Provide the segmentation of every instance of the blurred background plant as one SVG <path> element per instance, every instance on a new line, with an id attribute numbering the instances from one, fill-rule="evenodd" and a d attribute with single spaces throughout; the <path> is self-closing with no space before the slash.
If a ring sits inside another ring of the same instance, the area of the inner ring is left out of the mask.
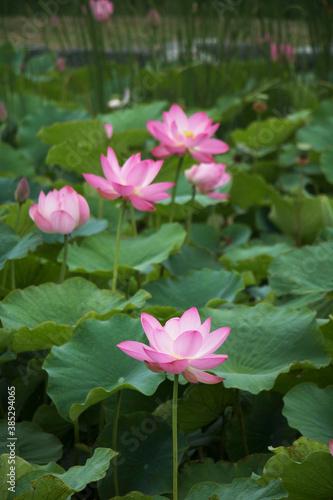
<path id="1" fill-rule="evenodd" d="M 303 0 L 294 5 L 287 1 L 241 0 L 198 0 L 168 1 L 128 0 L 111 2 L 105 0 L 30 0 L 16 3 L 4 0 L 0 7 L 2 22 L 0 58 L 1 72 L 1 100 L 6 100 L 7 94 L 21 94 L 28 91 L 39 95 L 42 101 L 46 99 L 61 101 L 67 106 L 79 104 L 93 114 L 107 111 L 107 104 L 112 98 L 121 101 L 127 89 L 132 89 L 131 101 L 138 102 L 154 99 L 183 100 L 186 106 L 210 108 L 222 96 L 228 96 L 219 100 L 222 108 L 229 98 L 254 89 L 264 82 L 274 82 L 277 103 L 286 101 L 282 86 L 294 81 L 320 84 L 322 92 L 331 92 L 333 78 L 332 37 L 333 0 Z"/>

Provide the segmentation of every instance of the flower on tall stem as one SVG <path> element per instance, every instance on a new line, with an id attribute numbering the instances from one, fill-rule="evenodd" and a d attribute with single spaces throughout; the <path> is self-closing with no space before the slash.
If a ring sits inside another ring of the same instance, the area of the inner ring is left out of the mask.
<path id="1" fill-rule="evenodd" d="M 120 243 L 120 237 L 126 202 L 130 202 L 138 211 L 155 211 L 155 202 L 170 198 L 170 194 L 164 192 L 175 184 L 168 182 L 164 182 L 151 184 L 157 175 L 164 161 L 143 160 L 142 162 L 140 153 L 131 156 L 122 167 L 120 167 L 116 156 L 112 148 L 108 148 L 107 156 L 101 155 L 101 162 L 103 171 L 105 178 L 92 174 L 83 174 L 86 181 L 99 192 L 100 196 L 107 200 L 113 200 L 121 197 L 123 201 L 121 208 L 117 232 L 113 273 L 112 291 L 116 290 L 118 270 L 118 262 Z"/>
<path id="2" fill-rule="evenodd" d="M 216 384 L 224 379 L 200 370 L 209 370 L 221 364 L 227 359 L 227 355 L 213 354 L 224 342 L 231 329 L 227 327 L 222 327 L 210 333 L 211 320 L 209 317 L 202 325 L 197 309 L 193 306 L 179 318 L 173 318 L 166 322 L 164 327 L 152 316 L 142 312 L 141 319 L 142 325 L 149 341 L 149 345 L 134 341 L 124 341 L 117 345 L 123 352 L 136 359 L 144 362 L 150 370 L 157 373 L 165 371 L 174 374 L 174 381 L 172 405 L 173 466 L 173 500 L 178 500 L 178 457 L 177 424 L 178 380 L 180 372 L 190 382 L 196 383 L 201 382 L 209 384 Z"/>
<path id="3" fill-rule="evenodd" d="M 213 125 L 213 120 L 208 118 L 206 112 L 199 112 L 194 114 L 188 118 L 182 109 L 178 105 L 173 104 L 168 112 L 163 113 L 164 122 L 156 121 L 147 121 L 147 128 L 151 135 L 162 143 L 152 150 L 152 154 L 158 158 L 166 158 L 172 155 L 183 157 L 188 151 L 196 161 L 207 163 L 213 162 L 214 160 L 212 155 L 221 154 L 229 150 L 229 146 L 221 140 L 212 138 L 212 137 L 219 127 L 219 124 Z"/>
<path id="4" fill-rule="evenodd" d="M 216 189 L 223 186 L 229 182 L 231 178 L 230 174 L 226 172 L 226 165 L 212 163 L 206 164 L 202 163 L 199 165 L 194 165 L 189 169 L 184 172 L 186 178 L 196 189 L 198 193 L 203 194 L 214 200 L 222 200 L 227 199 L 230 195 L 214 191 Z"/>
<path id="5" fill-rule="evenodd" d="M 166 199 L 171 196 L 165 192 L 175 184 L 168 182 L 163 182 L 151 184 L 157 175 L 164 161 L 142 160 L 140 153 L 131 156 L 122 167 L 120 167 L 116 156 L 112 148 L 108 148 L 107 156 L 101 155 L 101 162 L 103 171 L 105 178 L 92 174 L 83 174 L 86 181 L 99 192 L 103 199 L 112 200 L 120 197 L 125 201 L 130 201 L 137 210 L 144 211 L 154 211 L 156 202 Z"/>
<path id="6" fill-rule="evenodd" d="M 330 439 L 329 449 L 332 456 L 333 456 L 333 438 L 331 441 Z"/>

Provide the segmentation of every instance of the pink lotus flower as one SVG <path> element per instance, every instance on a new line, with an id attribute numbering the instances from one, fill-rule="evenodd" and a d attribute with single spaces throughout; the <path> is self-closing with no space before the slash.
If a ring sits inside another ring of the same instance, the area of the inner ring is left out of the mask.
<path id="1" fill-rule="evenodd" d="M 161 23 L 161 17 L 157 9 L 155 8 L 151 8 L 148 13 L 147 16 L 147 20 L 150 25 L 155 29 L 159 27 Z"/>
<path id="2" fill-rule="evenodd" d="M 332 455 L 333 457 L 333 439 L 331 440 L 330 441 L 329 448 Z"/>
<path id="3" fill-rule="evenodd" d="M 112 136 L 113 132 L 113 128 L 112 124 L 105 124 L 104 126 L 106 133 L 108 139 L 110 140 Z"/>
<path id="4" fill-rule="evenodd" d="M 184 172 L 186 179 L 194 186 L 195 186 L 198 193 L 206 195 L 212 199 L 217 200 L 222 200 L 228 198 L 228 194 L 212 191 L 226 184 L 230 181 L 231 175 L 225 172 L 227 165 L 211 163 L 207 164 L 202 163 L 199 165 L 194 165 L 189 169 Z"/>
<path id="5" fill-rule="evenodd" d="M 89 206 L 85 199 L 80 195 L 71 187 L 66 186 L 58 191 L 55 189 L 46 195 L 42 190 L 40 193 L 38 203 L 31 206 L 29 211 L 29 215 L 36 224 L 40 230 L 46 233 L 52 233 L 69 234 L 75 229 L 82 226 L 88 221 L 90 214 Z"/>
<path id="6" fill-rule="evenodd" d="M 64 72 L 66 69 L 66 62 L 64 58 L 59 56 L 56 62 L 56 67 L 59 72 Z"/>
<path id="7" fill-rule="evenodd" d="M 101 163 L 105 178 L 92 174 L 83 174 L 84 178 L 91 186 L 95 188 L 104 199 L 111 200 L 121 197 L 126 201 L 130 201 L 137 210 L 144 211 L 153 211 L 155 202 L 169 198 L 171 196 L 163 191 L 173 187 L 174 184 L 169 182 L 163 182 L 150 185 L 158 173 L 164 161 L 145 160 L 141 161 L 141 154 L 139 153 L 131 156 L 121 168 L 119 165 L 116 156 L 112 148 L 108 148 L 107 157 L 101 154 Z"/>
<path id="8" fill-rule="evenodd" d="M 274 43 L 270 43 L 270 51 L 271 59 L 275 61 L 279 60 L 283 62 L 287 60 L 291 63 L 295 63 L 295 57 L 294 50 L 292 46 L 288 44 L 282 44 L 278 45 Z"/>
<path id="9" fill-rule="evenodd" d="M 210 317 L 202 325 L 197 309 L 193 307 L 183 314 L 181 318 L 173 318 L 166 322 L 164 327 L 151 315 L 142 312 L 141 319 L 142 325 L 151 346 L 135 341 L 123 341 L 118 346 L 123 352 L 136 359 L 144 362 L 151 371 L 159 373 L 164 371 L 175 374 L 182 373 L 186 380 L 193 383 L 201 382 L 211 384 L 217 383 L 225 379 L 202 371 L 211 369 L 221 364 L 227 359 L 227 355 L 212 354 L 216 349 L 220 347 L 227 337 L 230 331 L 229 327 L 223 327 L 209 333 L 211 322 Z"/>
<path id="10" fill-rule="evenodd" d="M 108 0 L 90 0 L 89 2 L 92 15 L 97 22 L 105 22 L 109 20 L 114 11 L 114 8 L 113 3 Z M 81 7 L 83 13 L 86 15 L 87 14 L 85 5 Z"/>
<path id="11" fill-rule="evenodd" d="M 174 155 L 181 157 L 188 151 L 196 161 L 207 163 L 214 162 L 213 155 L 226 152 L 230 148 L 227 144 L 220 140 L 211 138 L 218 128 L 219 124 L 212 125 L 213 120 L 208 118 L 206 112 L 198 112 L 188 118 L 182 109 L 178 105 L 173 104 L 168 112 L 163 113 L 164 122 L 152 121 L 147 121 L 147 128 L 151 135 L 162 143 L 151 151 L 158 158 L 165 158 Z"/>

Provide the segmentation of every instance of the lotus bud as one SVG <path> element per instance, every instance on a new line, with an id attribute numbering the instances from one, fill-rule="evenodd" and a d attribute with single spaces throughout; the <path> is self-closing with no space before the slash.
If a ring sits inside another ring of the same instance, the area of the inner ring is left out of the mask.
<path id="1" fill-rule="evenodd" d="M 27 177 L 23 177 L 18 184 L 17 188 L 16 188 L 14 196 L 15 196 L 15 199 L 20 205 L 25 203 L 28 199 L 30 194 L 30 190 L 28 182 L 26 178 Z"/>

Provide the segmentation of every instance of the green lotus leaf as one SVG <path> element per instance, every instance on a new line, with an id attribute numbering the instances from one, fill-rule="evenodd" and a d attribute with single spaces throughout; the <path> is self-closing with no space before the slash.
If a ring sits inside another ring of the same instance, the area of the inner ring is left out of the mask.
<path id="1" fill-rule="evenodd" d="M 288 392 L 284 398 L 284 406 L 283 413 L 288 420 L 290 426 L 296 428 L 306 437 L 311 440 L 322 441 L 328 445 L 333 435 L 333 421 L 332 417 L 333 399 L 333 384 L 321 389 L 312 383 L 304 383 L 294 387 Z M 311 411 L 309 411 L 309 403 L 311 406 Z"/>
<path id="2" fill-rule="evenodd" d="M 144 333 L 139 319 L 133 319 L 125 315 L 118 314 L 106 321 L 88 319 L 77 326 L 70 341 L 62 346 L 52 348 L 43 365 L 49 376 L 49 383 L 47 392 L 57 407 L 59 413 L 65 420 L 74 421 L 86 409 L 92 405 L 107 398 L 111 394 L 125 388 L 137 390 L 146 395 L 152 395 L 164 379 L 164 375 L 154 373 L 147 369 L 144 363 L 136 360 L 123 353 L 116 345 L 122 341 L 127 340 L 133 340 L 146 343 L 147 339 Z"/>
<path id="3" fill-rule="evenodd" d="M 241 276 L 234 272 L 230 272 L 223 270 L 202 269 L 179 276 L 175 279 L 163 278 L 158 281 L 151 282 L 145 285 L 145 289 L 151 294 L 152 298 L 148 300 L 147 306 L 170 306 L 178 309 L 188 309 L 192 307 L 203 307 L 213 299 L 220 299 L 221 302 L 233 301 L 237 293 L 244 288 L 243 282 Z M 200 284 L 200 293 L 198 293 L 198 284 Z"/>
<path id="4" fill-rule="evenodd" d="M 102 319 L 106 319 L 120 310 L 130 310 L 143 306 L 149 294 L 143 290 L 139 290 L 132 298 L 126 299 L 122 294 L 108 290 L 101 290 L 94 284 L 82 278 L 71 278 L 60 284 L 48 283 L 38 286 L 31 286 L 24 290 L 14 291 L 5 298 L 0 305 L 0 317 L 5 329 L 12 329 L 10 341 L 12 349 L 17 352 L 50 348 L 54 345 L 61 345 L 68 341 L 77 322 L 83 318 L 94 317 Z"/>
<path id="5" fill-rule="evenodd" d="M 259 304 L 253 307 L 237 306 L 231 310 L 201 309 L 201 319 L 212 318 L 212 330 L 222 327 L 230 327 L 231 331 L 226 341 L 215 353 L 227 354 L 228 358 L 224 363 L 212 370 L 215 374 L 226 378 L 223 386 L 246 390 L 255 394 L 272 388 L 279 373 L 288 372 L 293 363 L 306 361 L 307 366 L 313 366 L 317 367 L 326 366 L 330 363 L 330 359 L 326 352 L 326 347 L 321 333 L 317 328 L 313 313 L 308 310 L 294 310 L 290 308 L 276 308 L 267 304 Z"/>
<path id="6" fill-rule="evenodd" d="M 38 464 L 45 464 L 51 461 L 58 461 L 62 456 L 62 444 L 54 435 L 43 432 L 40 427 L 31 422 L 25 421 L 23 422 L 17 422 L 15 428 L 15 435 L 16 439 L 15 444 L 15 454 L 26 460 Z M 1 438 L 0 453 L 8 453 L 10 449 L 6 446 L 10 441 L 7 440 L 8 436 L 8 428 L 7 421 L 2 420 L 0 423 L 0 432 Z"/>
<path id="7" fill-rule="evenodd" d="M 125 272 L 130 273 L 134 270 L 141 271 L 145 271 L 150 265 L 162 262 L 169 257 L 169 255 L 179 249 L 185 238 L 186 234 L 179 224 L 164 224 L 159 231 L 149 236 L 139 236 L 132 238 L 123 239 L 120 244 L 119 261 L 119 273 Z M 93 273 L 105 276 L 112 276 L 115 251 L 116 236 L 109 234 L 100 234 L 91 237 L 87 237 L 80 246 L 76 243 L 69 246 L 67 263 L 70 270 L 73 271 L 87 273 Z M 59 259 L 61 261 L 63 257 L 61 252 Z"/>
<path id="8" fill-rule="evenodd" d="M 129 491 L 137 490 L 149 495 L 156 495 L 172 491 L 172 429 L 168 424 L 155 415 L 143 411 L 129 415 L 121 415 L 119 419 L 117 447 L 119 454 L 117 461 L 118 467 L 118 477 L 120 494 L 124 494 Z M 111 468 L 99 486 L 100 500 L 107 500 L 114 495 L 113 476 Z M 112 440 L 113 425 L 109 424 L 104 429 L 97 440 L 97 446 L 107 446 Z M 178 431 L 178 463 L 188 446 L 182 431 Z"/>

